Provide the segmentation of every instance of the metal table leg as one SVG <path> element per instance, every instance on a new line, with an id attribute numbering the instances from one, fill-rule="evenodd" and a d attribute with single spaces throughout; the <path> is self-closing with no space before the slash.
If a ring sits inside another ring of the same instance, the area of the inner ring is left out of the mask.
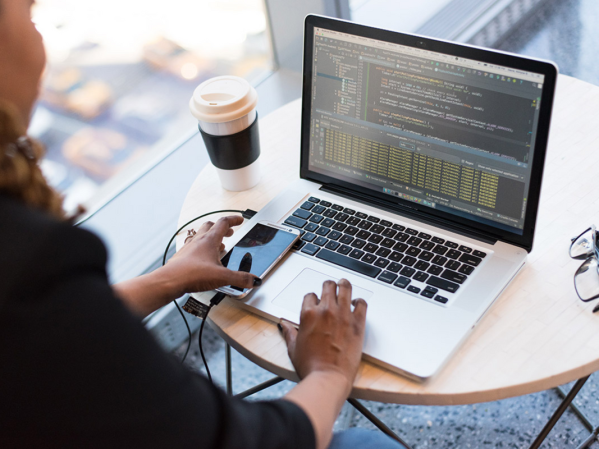
<path id="1" fill-rule="evenodd" d="M 225 351 L 226 355 L 225 359 L 226 369 L 226 391 L 228 395 L 233 395 L 232 378 L 231 355 L 231 348 L 229 344 L 225 342 Z"/>
<path id="2" fill-rule="evenodd" d="M 578 380 L 564 399 L 558 408 L 551 417 L 541 432 L 529 448 L 532 449 L 538 449 L 568 407 L 590 376 L 587 376 Z"/>

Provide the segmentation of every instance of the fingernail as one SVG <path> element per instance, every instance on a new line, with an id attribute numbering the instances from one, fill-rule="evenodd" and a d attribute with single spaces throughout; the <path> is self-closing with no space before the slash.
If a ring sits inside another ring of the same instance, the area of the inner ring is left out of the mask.
<path id="1" fill-rule="evenodd" d="M 283 332 L 283 329 L 281 324 L 279 323 L 277 323 L 277 326 L 280 332 Z"/>
<path id="2" fill-rule="evenodd" d="M 258 286 L 262 285 L 262 279 L 257 277 L 255 278 L 254 279 L 253 284 L 255 287 Z"/>

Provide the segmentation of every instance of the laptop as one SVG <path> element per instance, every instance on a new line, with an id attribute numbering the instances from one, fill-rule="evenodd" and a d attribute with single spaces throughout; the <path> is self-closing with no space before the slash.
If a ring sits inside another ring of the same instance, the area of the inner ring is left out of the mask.
<path id="1" fill-rule="evenodd" d="M 421 382 L 437 374 L 523 266 L 532 249 L 557 71 L 555 64 L 510 54 L 365 26 L 310 14 L 305 20 L 300 179 L 276 197 L 247 224 L 247 229 L 263 219 L 300 228 L 302 241 L 266 279 L 263 285 L 239 302 L 242 306 L 277 322 L 281 317 L 298 324 L 303 296 L 311 291 L 320 294 L 324 280 L 346 278 L 353 284 L 353 298 L 363 297 L 369 304 L 363 353 L 366 360 Z"/>

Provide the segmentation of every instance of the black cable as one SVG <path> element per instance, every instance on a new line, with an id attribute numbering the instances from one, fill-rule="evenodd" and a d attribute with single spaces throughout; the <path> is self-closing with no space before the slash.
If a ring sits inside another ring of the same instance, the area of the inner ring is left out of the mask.
<path id="1" fill-rule="evenodd" d="M 179 233 L 183 229 L 190 224 L 198 220 L 207 216 L 219 213 L 240 213 L 243 215 L 254 211 L 226 210 L 220 210 L 207 213 L 194 218 L 186 223 L 177 230 L 173 235 L 169 241 L 167 245 L 163 256 L 162 265 L 164 266 L 166 262 L 166 258 L 171 245 L 173 241 Z M 183 312 L 178 304 L 176 300 L 172 300 L 184 321 L 188 332 L 188 342 L 186 350 L 181 360 L 181 363 L 184 363 L 189 352 L 191 344 L 191 331 L 187 320 Z M 202 322 L 200 333 L 203 328 L 204 322 Z M 205 366 L 207 369 L 207 365 L 204 359 Z M 204 360 L 203 352 L 202 354 L 201 354 Z M 202 349 L 200 345 L 200 352 Z"/>
<path id="2" fill-rule="evenodd" d="M 202 321 L 200 328 L 198 340 L 199 348 L 201 357 L 203 361 L 207 374 L 208 377 L 211 383 L 213 382 L 211 374 L 204 354 L 202 344 L 202 337 L 203 333 L 204 325 L 207 319 L 208 315 L 210 311 L 213 306 L 211 303 L 206 314 L 206 315 Z"/>

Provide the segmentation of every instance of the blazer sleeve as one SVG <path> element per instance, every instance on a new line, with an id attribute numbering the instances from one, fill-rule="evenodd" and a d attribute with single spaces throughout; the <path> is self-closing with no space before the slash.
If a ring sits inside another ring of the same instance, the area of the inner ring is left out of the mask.
<path id="1" fill-rule="evenodd" d="M 103 245 L 92 233 L 60 224 L 29 237 L 26 232 L 15 237 L 29 240 L 23 251 L 16 251 L 14 265 L 10 270 L 11 278 L 0 291 L 4 297 L 0 309 L 0 447 L 173 448 L 261 448 L 315 448 L 314 431 L 308 418 L 300 408 L 288 401 L 248 402 L 229 397 L 203 377 L 193 374 L 160 348 L 140 323 L 115 296 L 108 282 L 105 269 L 106 255 Z M 0 267 L 9 263 L 3 258 Z"/>

